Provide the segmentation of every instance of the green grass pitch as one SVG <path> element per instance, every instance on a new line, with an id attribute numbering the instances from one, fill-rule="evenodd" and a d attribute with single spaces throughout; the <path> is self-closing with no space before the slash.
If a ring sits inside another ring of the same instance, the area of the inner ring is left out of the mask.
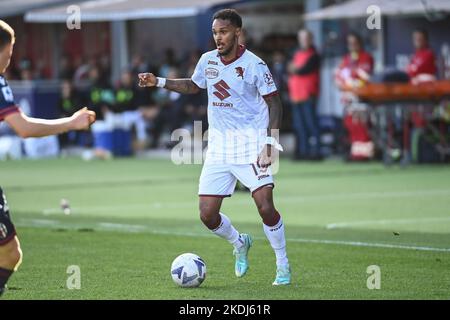
<path id="1" fill-rule="evenodd" d="M 264 235 L 259 216 L 249 193 L 239 192 L 224 201 L 223 211 L 230 217 L 238 230 L 252 234 L 256 240 L 250 252 L 250 270 L 246 277 L 238 280 L 234 275 L 232 249 L 228 243 L 211 235 L 198 220 L 197 187 L 201 165 L 177 166 L 168 161 L 132 159 L 85 162 L 75 159 L 6 162 L 0 164 L 0 183 L 5 191 L 24 251 L 24 259 L 21 268 L 11 279 L 4 299 L 450 299 L 450 166 L 384 167 L 380 164 L 348 164 L 332 161 L 317 164 L 282 161 L 276 178 L 275 203 L 285 221 L 289 256 L 293 274 L 293 284 L 286 287 L 271 287 L 275 272 L 275 257 Z M 170 265 L 175 256 L 185 252 L 195 252 L 207 262 L 207 278 L 199 289 L 179 289 L 171 280 Z M 374 290 L 367 289 L 367 268 L 370 264 L 380 266 L 382 288 Z M 66 286 L 69 265 L 78 265 L 81 271 L 81 290 L 69 290 Z M 69 199 L 73 213 L 65 216 L 59 206 L 61 198 Z"/>

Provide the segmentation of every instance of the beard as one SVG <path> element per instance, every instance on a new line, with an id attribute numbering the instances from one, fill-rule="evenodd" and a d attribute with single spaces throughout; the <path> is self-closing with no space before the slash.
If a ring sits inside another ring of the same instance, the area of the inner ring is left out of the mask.
<path id="1" fill-rule="evenodd" d="M 231 42 L 231 43 L 230 47 L 225 49 L 221 52 L 219 52 L 217 53 L 221 56 L 226 56 L 230 54 L 233 49 L 235 43 L 237 43 L 238 38 L 234 38 Z"/>
<path id="2" fill-rule="evenodd" d="M 233 48 L 233 46 L 228 47 L 230 48 L 223 50 L 225 51 L 219 52 L 217 53 L 221 56 L 226 56 L 230 54 Z"/>

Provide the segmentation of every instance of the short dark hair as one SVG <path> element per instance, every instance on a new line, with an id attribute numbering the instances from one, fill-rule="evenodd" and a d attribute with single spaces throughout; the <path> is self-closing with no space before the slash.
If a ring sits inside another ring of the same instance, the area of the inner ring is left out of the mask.
<path id="1" fill-rule="evenodd" d="M 355 31 L 352 31 L 348 33 L 347 38 L 350 37 L 354 37 L 361 46 L 363 45 L 363 43 L 361 35 Z"/>
<path id="2" fill-rule="evenodd" d="M 0 20 L 0 49 L 1 49 L 5 48 L 3 47 L 11 43 L 14 43 L 15 39 L 14 31 L 7 23 L 2 20 Z"/>
<path id="3" fill-rule="evenodd" d="M 230 21 L 233 26 L 240 28 L 242 27 L 242 19 L 241 17 L 235 9 L 223 9 L 216 12 L 213 17 L 213 20 L 217 19 L 226 20 Z"/>
<path id="4" fill-rule="evenodd" d="M 429 35 L 427 30 L 425 29 L 417 28 L 419 29 L 416 29 L 412 32 L 415 33 L 419 33 L 423 35 L 428 42 L 429 38 Z"/>

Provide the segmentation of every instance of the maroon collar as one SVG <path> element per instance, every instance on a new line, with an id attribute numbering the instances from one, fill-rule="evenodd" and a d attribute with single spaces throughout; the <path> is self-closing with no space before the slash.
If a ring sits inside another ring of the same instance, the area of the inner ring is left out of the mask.
<path id="1" fill-rule="evenodd" d="M 219 55 L 221 61 L 224 65 L 228 65 L 232 63 L 238 59 L 242 56 L 246 49 L 244 45 L 240 44 L 238 47 L 237 54 L 234 58 L 228 61 L 223 60 L 223 57 L 218 54 L 218 57 Z"/>

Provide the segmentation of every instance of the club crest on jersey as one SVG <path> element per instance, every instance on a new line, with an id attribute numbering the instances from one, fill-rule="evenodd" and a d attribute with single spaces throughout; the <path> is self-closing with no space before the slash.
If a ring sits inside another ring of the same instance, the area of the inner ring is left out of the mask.
<path id="1" fill-rule="evenodd" d="M 241 77 L 243 79 L 245 69 L 241 67 L 237 67 L 235 68 L 237 75 L 237 77 Z"/>
<path id="2" fill-rule="evenodd" d="M 217 69 L 213 68 L 208 68 L 205 70 L 205 74 L 206 78 L 210 79 L 214 79 L 218 77 L 219 75 L 219 71 Z"/>

